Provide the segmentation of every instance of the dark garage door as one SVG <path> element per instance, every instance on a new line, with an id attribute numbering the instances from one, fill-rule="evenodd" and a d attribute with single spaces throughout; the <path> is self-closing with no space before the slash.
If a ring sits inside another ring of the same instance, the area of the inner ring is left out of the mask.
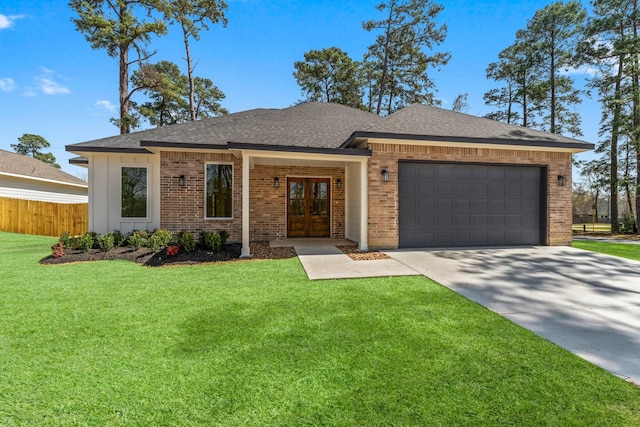
<path id="1" fill-rule="evenodd" d="M 401 162 L 399 166 L 399 246 L 405 247 L 488 246 L 515 245 L 535 245 L 541 243 L 542 218 L 541 189 L 542 169 L 538 167 L 466 164 L 456 164 Z"/>

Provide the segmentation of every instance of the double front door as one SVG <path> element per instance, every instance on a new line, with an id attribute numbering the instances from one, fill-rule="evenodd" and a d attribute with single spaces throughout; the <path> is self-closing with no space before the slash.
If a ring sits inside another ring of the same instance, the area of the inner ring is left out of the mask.
<path id="1" fill-rule="evenodd" d="M 288 233 L 288 237 L 330 237 L 330 179 L 326 178 L 287 178 L 288 194 L 288 207 L 287 211 Z"/>

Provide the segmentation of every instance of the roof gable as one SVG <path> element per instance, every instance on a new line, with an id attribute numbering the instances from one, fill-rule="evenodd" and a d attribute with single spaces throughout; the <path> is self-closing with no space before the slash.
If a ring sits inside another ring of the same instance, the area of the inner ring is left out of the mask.
<path id="1" fill-rule="evenodd" d="M 10 174 L 40 180 L 56 181 L 77 186 L 88 186 L 87 182 L 34 158 L 0 149 L 0 174 Z"/>

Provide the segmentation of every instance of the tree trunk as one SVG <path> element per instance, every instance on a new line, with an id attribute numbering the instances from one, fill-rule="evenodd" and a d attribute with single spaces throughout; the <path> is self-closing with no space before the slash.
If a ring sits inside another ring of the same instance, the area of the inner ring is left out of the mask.
<path id="1" fill-rule="evenodd" d="M 611 229 L 613 233 L 619 233 L 618 186 L 618 144 L 620 120 L 621 111 L 620 98 L 621 81 L 623 76 L 624 55 L 620 55 L 619 62 L 618 72 L 616 77 L 614 95 L 614 106 L 611 135 L 610 158 L 610 199 L 611 213 L 610 217 Z"/>
<path id="2" fill-rule="evenodd" d="M 550 108 L 550 132 L 554 134 L 556 133 L 556 82 L 555 80 L 556 74 L 555 53 L 552 47 L 550 58 Z"/>
<path id="3" fill-rule="evenodd" d="M 189 84 L 189 94 L 190 116 L 192 121 L 195 121 L 197 118 L 195 106 L 195 83 L 193 73 L 193 69 L 191 57 L 190 53 L 189 36 L 187 29 L 183 22 L 182 26 L 184 42 L 186 53 L 187 68 Z"/>
<path id="4" fill-rule="evenodd" d="M 120 112 L 120 134 L 126 134 L 130 133 L 129 106 L 130 105 L 129 98 L 129 88 L 128 81 L 129 83 L 128 64 L 128 48 L 125 46 L 121 46 L 119 54 L 119 90 Z"/>
<path id="5" fill-rule="evenodd" d="M 385 41 L 383 63 L 383 68 L 379 86 L 378 88 L 379 90 L 376 114 L 379 115 L 381 111 L 382 106 L 382 102 L 384 94 L 387 75 L 387 68 L 388 64 L 389 50 L 391 30 L 391 24 L 393 13 L 393 9 L 395 5 L 392 3 L 389 8 L 389 15 L 387 23 L 387 28 L 385 34 Z"/>

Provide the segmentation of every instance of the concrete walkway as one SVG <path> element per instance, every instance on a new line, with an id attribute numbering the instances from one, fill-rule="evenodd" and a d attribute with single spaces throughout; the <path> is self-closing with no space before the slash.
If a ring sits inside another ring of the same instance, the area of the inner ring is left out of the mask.
<path id="1" fill-rule="evenodd" d="M 404 250 L 387 252 L 394 259 L 436 281 L 589 361 L 623 378 L 640 384 L 640 262 L 609 256 L 568 247 L 529 247 L 523 248 L 448 250 Z"/>
<path id="2" fill-rule="evenodd" d="M 377 277 L 400 276 L 417 275 L 421 274 L 411 268 L 393 259 L 354 261 L 335 246 L 325 245 L 321 246 L 316 244 L 303 244 L 299 245 L 295 245 L 294 248 L 302 265 L 310 280 Z"/>

